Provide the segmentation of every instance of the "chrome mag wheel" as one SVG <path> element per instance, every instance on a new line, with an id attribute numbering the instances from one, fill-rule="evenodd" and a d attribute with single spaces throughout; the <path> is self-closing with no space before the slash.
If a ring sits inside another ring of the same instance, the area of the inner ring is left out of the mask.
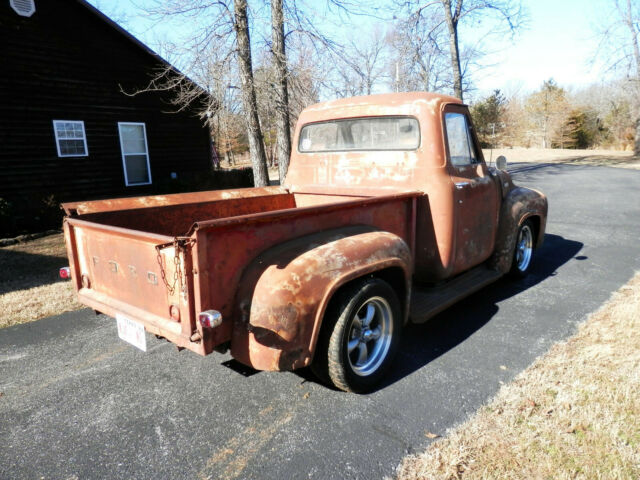
<path id="1" fill-rule="evenodd" d="M 518 271 L 523 273 L 526 272 L 530 264 L 533 252 L 533 233 L 529 223 L 524 223 L 519 230 L 516 246 L 515 260 Z"/>
<path id="2" fill-rule="evenodd" d="M 383 297 L 371 297 L 358 310 L 352 319 L 348 335 L 347 348 L 347 356 L 351 367 L 354 373 L 361 376 L 367 376 L 376 371 L 385 359 L 389 351 L 393 333 L 393 314 L 389 304 Z"/>

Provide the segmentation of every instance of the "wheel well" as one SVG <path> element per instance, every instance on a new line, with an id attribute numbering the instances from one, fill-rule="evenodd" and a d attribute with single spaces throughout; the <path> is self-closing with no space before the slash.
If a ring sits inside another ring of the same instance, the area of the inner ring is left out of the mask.
<path id="1" fill-rule="evenodd" d="M 404 272 L 400 267 L 391 267 L 372 273 L 371 276 L 374 277 L 379 278 L 387 282 L 396 293 L 402 310 L 403 315 L 407 312 L 404 312 L 406 304 L 405 300 L 406 292 L 406 282 Z"/>
<path id="2" fill-rule="evenodd" d="M 399 267 L 388 267 L 354 279 L 347 282 L 340 286 L 334 293 L 329 301 L 329 305 L 331 305 L 343 290 L 353 284 L 360 281 L 364 278 L 379 278 L 385 281 L 395 292 L 397 296 L 402 310 L 402 314 L 405 315 L 406 302 L 405 299 L 407 293 L 405 275 L 403 269 Z"/>
<path id="3" fill-rule="evenodd" d="M 313 347 L 312 356 L 314 359 L 320 343 L 321 346 L 323 339 L 323 332 L 326 332 L 327 324 L 325 321 L 327 313 L 334 311 L 341 293 L 355 283 L 368 278 L 379 278 L 387 282 L 397 295 L 403 318 L 407 317 L 406 313 L 407 304 L 406 300 L 407 288 L 404 271 L 399 267 L 388 267 L 356 278 L 341 285 L 332 295 L 328 302 L 322 320 L 321 318 L 320 333 L 317 343 Z"/>
<path id="4" fill-rule="evenodd" d="M 534 230 L 534 248 L 536 248 L 539 243 L 540 221 L 541 221 L 539 216 L 535 215 L 533 216 L 528 217 L 525 219 L 530 221 Z"/>

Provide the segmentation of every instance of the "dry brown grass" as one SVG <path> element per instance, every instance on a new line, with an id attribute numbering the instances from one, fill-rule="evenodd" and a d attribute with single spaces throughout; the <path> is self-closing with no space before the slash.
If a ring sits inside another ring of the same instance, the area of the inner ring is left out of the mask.
<path id="1" fill-rule="evenodd" d="M 63 235 L 57 234 L 7 247 L 0 248 L 0 328 L 43 318 L 48 316 L 82 308 L 75 298 L 75 293 L 70 282 L 60 280 L 58 276 L 59 268 L 68 264 Z"/>
<path id="2" fill-rule="evenodd" d="M 634 169 L 640 169 L 640 157 L 634 157 L 632 152 L 609 150 L 590 150 L 556 149 L 526 148 L 517 147 L 510 149 L 494 149 L 492 153 L 487 149 L 482 150 L 487 163 L 491 157 L 494 161 L 500 155 L 504 155 L 509 162 L 558 163 L 580 165 L 605 166 Z"/>
<path id="3" fill-rule="evenodd" d="M 447 437 L 430 445 L 423 454 L 405 458 L 398 470 L 398 479 L 640 479 L 640 273 L 613 295 L 611 300 L 579 327 L 578 333 L 567 341 L 554 345 L 551 350 L 499 391 L 496 397 L 469 420 L 451 431 Z"/>

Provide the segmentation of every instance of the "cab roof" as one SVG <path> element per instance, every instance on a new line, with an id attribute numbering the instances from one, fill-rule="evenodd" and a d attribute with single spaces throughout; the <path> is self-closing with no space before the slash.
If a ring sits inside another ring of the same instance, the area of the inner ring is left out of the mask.
<path id="1" fill-rule="evenodd" d="M 420 116 L 420 114 L 439 112 L 444 104 L 463 104 L 458 98 L 441 94 L 425 92 L 402 92 L 345 98 L 318 103 L 307 107 L 300 115 L 300 123 L 309 123 L 332 119 L 357 117 L 362 116 L 407 115 Z"/>

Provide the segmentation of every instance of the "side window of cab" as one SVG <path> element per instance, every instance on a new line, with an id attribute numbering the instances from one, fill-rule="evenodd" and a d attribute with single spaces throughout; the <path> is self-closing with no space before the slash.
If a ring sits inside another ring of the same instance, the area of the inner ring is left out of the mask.
<path id="1" fill-rule="evenodd" d="M 462 167 L 478 163 L 478 159 L 475 150 L 467 118 L 464 114 L 453 112 L 445 112 L 445 126 L 448 148 L 451 164 L 456 167 Z"/>

